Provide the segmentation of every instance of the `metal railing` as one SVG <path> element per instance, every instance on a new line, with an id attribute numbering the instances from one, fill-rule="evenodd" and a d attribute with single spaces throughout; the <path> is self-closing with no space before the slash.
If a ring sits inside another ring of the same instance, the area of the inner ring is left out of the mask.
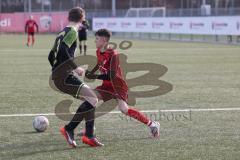
<path id="1" fill-rule="evenodd" d="M 166 9 L 166 17 L 196 17 L 205 16 L 207 15 L 202 14 L 201 9 Z M 226 8 L 228 9 L 223 8 L 219 8 L 217 9 L 211 9 L 211 14 L 207 16 L 232 16 L 240 15 L 240 8 Z M 88 18 L 99 17 L 112 17 L 112 11 L 110 10 L 86 10 L 87 16 Z M 116 10 L 116 14 L 114 17 L 121 17 L 125 17 L 128 10 Z M 156 17 L 155 15 L 154 17 Z"/>
<path id="2" fill-rule="evenodd" d="M 74 0 L 20 0 L 0 0 L 0 13 L 24 12 L 50 12 L 67 11 L 71 8 L 78 4 L 74 3 Z M 200 16 L 204 16 L 207 15 L 203 13 L 201 8 L 179 9 L 172 9 L 166 8 L 166 17 L 187 17 Z M 211 8 L 210 10 L 210 14 L 207 16 L 227 16 L 240 15 L 240 8 L 237 8 L 231 7 L 229 8 Z M 88 18 L 99 17 L 113 17 L 113 13 L 111 9 L 100 9 L 96 6 L 95 9 L 86 9 L 86 11 Z M 125 17 L 126 13 L 127 13 L 128 9 L 117 9 L 115 14 L 114 17 Z M 41 3 L 43 2 L 50 2 L 48 3 Z M 90 0 L 89 2 L 93 3 Z"/>

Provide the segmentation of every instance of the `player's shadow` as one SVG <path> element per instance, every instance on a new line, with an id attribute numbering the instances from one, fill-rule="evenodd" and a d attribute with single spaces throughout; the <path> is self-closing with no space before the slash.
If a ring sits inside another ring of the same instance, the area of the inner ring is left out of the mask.
<path id="1" fill-rule="evenodd" d="M 27 131 L 25 132 L 21 132 L 21 134 L 41 134 L 43 132 L 31 131 Z"/>
<path id="2" fill-rule="evenodd" d="M 32 149 L 34 148 L 30 145 L 29 149 L 30 151 L 20 153 L 18 153 L 22 151 L 18 150 L 17 153 L 14 153 L 13 151 L 12 155 L 6 156 L 1 158 L 4 158 L 6 160 L 10 160 L 23 157 L 32 156 L 36 154 L 40 154 L 49 153 L 58 152 L 67 151 L 75 148 L 71 148 L 65 144 L 61 144 L 65 147 L 59 148 L 59 146 L 62 146 L 58 144 L 57 147 L 58 148 L 51 149 L 47 149 L 47 147 L 43 148 L 45 149 L 39 150 L 39 148 L 38 148 L 35 150 Z M 91 146 L 79 146 L 77 147 L 78 151 L 80 149 L 88 148 Z M 34 142 L 34 146 L 36 147 L 37 146 Z M 46 144 L 46 146 L 50 146 L 48 145 Z M 26 150 L 26 145 L 25 148 Z"/>
<path id="3" fill-rule="evenodd" d="M 43 134 L 43 132 L 31 131 L 24 131 L 22 132 L 10 132 L 12 136 L 15 135 L 30 135 L 39 134 Z"/>
<path id="4" fill-rule="evenodd" d="M 139 137 L 137 138 L 125 138 L 121 139 L 123 138 L 110 140 L 105 140 L 102 142 L 119 142 L 128 141 L 126 142 L 131 141 L 138 141 L 143 140 L 154 139 L 150 137 Z"/>
<path id="5" fill-rule="evenodd" d="M 12 159 L 10 160 L 17 158 L 23 157 L 30 156 L 41 153 L 41 154 L 44 153 L 50 153 L 58 151 L 64 151 L 72 149 L 70 148 L 64 147 L 66 148 L 60 148 L 62 149 L 57 148 L 49 150 L 41 150 L 33 151 L 22 153 L 18 153 L 14 154 L 13 152 L 13 155 L 8 157 L 5 157 L 3 158 L 7 160 L 10 159 L 8 160 Z"/>

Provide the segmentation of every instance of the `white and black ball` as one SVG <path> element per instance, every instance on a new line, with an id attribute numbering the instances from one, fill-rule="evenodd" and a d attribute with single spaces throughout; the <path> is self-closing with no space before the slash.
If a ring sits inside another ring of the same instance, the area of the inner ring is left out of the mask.
<path id="1" fill-rule="evenodd" d="M 33 121 L 33 128 L 38 132 L 44 132 L 47 128 L 49 126 L 49 122 L 47 118 L 44 116 L 36 116 Z"/>

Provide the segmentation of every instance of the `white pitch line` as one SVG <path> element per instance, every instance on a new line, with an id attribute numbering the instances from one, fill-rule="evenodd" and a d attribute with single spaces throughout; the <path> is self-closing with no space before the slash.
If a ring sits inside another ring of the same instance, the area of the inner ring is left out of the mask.
<path id="1" fill-rule="evenodd" d="M 48 49 L 29 49 L 31 50 L 27 49 L 16 49 L 18 50 L 14 49 L 0 49 L 0 52 L 14 52 L 18 51 L 19 53 L 19 51 L 24 52 L 35 52 L 40 51 L 44 52 L 47 51 L 51 51 Z M 88 50 L 95 50 L 96 52 L 96 49 L 92 49 L 94 48 L 90 49 L 90 47 Z"/>
<path id="2" fill-rule="evenodd" d="M 194 112 L 207 112 L 212 111 L 210 112 L 219 111 L 240 111 L 240 108 L 206 108 L 204 109 L 180 109 L 164 110 L 141 110 L 141 112 L 146 113 L 151 113 L 168 112 L 191 112 L 189 111 Z M 44 116 L 54 116 L 57 114 L 53 113 L 38 113 L 34 114 L 6 114 L 0 115 L 0 117 L 29 117 L 41 115 Z M 117 114 L 122 113 L 119 111 L 112 111 L 110 112 L 97 112 L 95 113 L 100 113 Z M 56 115 L 67 115 L 70 113 L 59 113 Z M 73 112 L 72 114 L 74 114 Z"/>

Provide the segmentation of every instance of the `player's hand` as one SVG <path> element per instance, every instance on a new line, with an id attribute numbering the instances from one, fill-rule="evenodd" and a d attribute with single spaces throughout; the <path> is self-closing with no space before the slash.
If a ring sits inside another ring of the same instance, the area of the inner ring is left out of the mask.
<path id="1" fill-rule="evenodd" d="M 97 75 L 90 72 L 91 71 L 86 70 L 85 75 L 86 78 L 91 79 L 97 79 Z"/>
<path id="2" fill-rule="evenodd" d="M 78 67 L 73 71 L 76 73 L 80 76 L 84 75 L 85 70 L 83 68 L 79 67 Z"/>
<path id="3" fill-rule="evenodd" d="M 91 75 L 92 74 L 91 71 L 87 70 L 85 72 L 85 76 Z"/>

